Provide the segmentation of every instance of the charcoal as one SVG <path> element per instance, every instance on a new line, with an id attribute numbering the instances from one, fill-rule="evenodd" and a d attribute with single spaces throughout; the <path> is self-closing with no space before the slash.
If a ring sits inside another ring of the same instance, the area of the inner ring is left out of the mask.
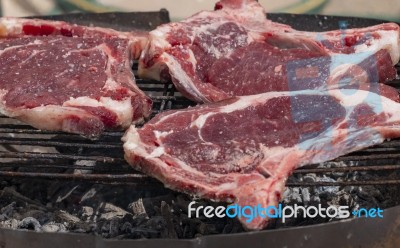
<path id="1" fill-rule="evenodd" d="M 126 215 L 129 215 L 129 213 L 123 209 L 112 204 L 108 203 L 102 203 L 96 210 L 95 215 L 100 217 L 98 218 L 106 220 L 111 220 L 117 218 L 122 218 Z"/>
<path id="2" fill-rule="evenodd" d="M 187 210 L 188 210 L 187 207 L 189 205 L 190 201 L 186 195 L 180 194 L 178 195 L 177 195 L 175 203 L 177 204 L 173 205 L 177 208 L 181 209 L 183 212 L 187 214 L 188 213 Z"/>
<path id="3" fill-rule="evenodd" d="M 0 209 L 0 213 L 5 216 L 11 216 L 15 208 L 16 204 L 16 202 L 11 202 L 11 203 L 4 207 Z"/>
<path id="4" fill-rule="evenodd" d="M 147 215 L 143 202 L 143 198 L 139 198 L 137 201 L 133 202 L 128 205 L 128 208 L 131 209 L 133 214 L 136 215 Z"/>
<path id="5" fill-rule="evenodd" d="M 302 198 L 302 202 L 306 205 L 308 205 L 310 203 L 311 199 L 311 194 L 308 188 L 302 188 L 301 191 Z"/>
<path id="6" fill-rule="evenodd" d="M 28 203 L 30 206 L 37 209 L 46 210 L 46 209 L 41 203 L 31 199 L 30 198 L 23 195 L 16 191 L 15 188 L 11 187 L 6 187 L 0 191 L 0 198 L 5 199 L 9 199 L 12 201 L 14 201 L 20 205 L 23 205 Z"/>
<path id="7" fill-rule="evenodd" d="M 124 222 L 121 227 L 121 231 L 125 233 L 131 233 L 132 231 L 132 227 L 133 227 L 131 223 L 129 222 Z"/>
<path id="8" fill-rule="evenodd" d="M 201 234 L 202 235 L 216 234 L 217 233 L 215 225 L 207 224 L 203 222 L 199 224 L 197 228 L 197 232 Z"/>
<path id="9" fill-rule="evenodd" d="M 40 231 L 42 230 L 42 227 L 38 220 L 32 217 L 27 217 L 20 221 L 19 225 L 18 223 L 18 228 L 31 230 Z"/>
<path id="10" fill-rule="evenodd" d="M 165 219 L 167 228 L 166 227 L 167 235 L 165 235 L 169 238 L 177 238 L 177 234 L 174 226 L 173 219 L 172 209 L 170 207 L 166 202 L 162 201 L 161 204 L 161 208 L 160 206 L 161 213 Z"/>
<path id="11" fill-rule="evenodd" d="M 95 233 L 97 228 L 98 228 L 98 225 L 94 223 L 80 222 L 76 222 L 78 223 L 75 223 L 67 225 L 66 226 L 69 231 L 73 230 L 73 232 L 78 233 Z"/>
<path id="12" fill-rule="evenodd" d="M 56 203 L 59 203 L 68 198 L 78 187 L 79 186 L 76 186 L 74 187 L 65 194 L 62 195 L 57 197 Z"/>
<path id="13" fill-rule="evenodd" d="M 142 214 L 141 215 L 137 215 L 132 217 L 132 219 L 130 223 L 132 224 L 132 226 L 136 227 L 141 226 L 145 226 L 147 222 L 148 222 L 150 218 L 146 215 Z"/>
<path id="14" fill-rule="evenodd" d="M 80 201 L 80 203 L 84 203 L 87 200 L 91 199 L 95 196 L 96 192 L 96 189 L 94 188 L 92 188 L 86 192 L 82 197 Z"/>
<path id="15" fill-rule="evenodd" d="M 34 217 L 32 218 L 36 219 L 42 226 L 45 222 L 46 224 L 50 219 L 49 215 L 43 211 L 39 210 L 30 210 L 28 211 L 22 215 L 22 218 Z"/>
<path id="16" fill-rule="evenodd" d="M 82 211 L 80 213 L 81 218 L 86 221 L 92 219 L 94 215 L 94 211 L 92 207 L 87 206 L 83 206 L 85 207 L 82 207 Z"/>
<path id="17" fill-rule="evenodd" d="M 62 224 L 58 223 L 54 223 L 50 222 L 52 223 L 48 223 L 42 226 L 41 230 L 44 232 L 56 233 L 57 232 L 66 232 L 67 230 L 66 226 Z"/>
<path id="18" fill-rule="evenodd" d="M 5 228 L 12 229 L 16 229 L 20 228 L 19 225 L 19 221 L 15 219 L 10 219 L 8 220 L 2 221 L 0 222 L 0 226 Z"/>
<path id="19" fill-rule="evenodd" d="M 188 225 L 186 225 L 183 229 L 183 237 L 193 237 L 194 233 L 194 230 Z"/>
<path id="20" fill-rule="evenodd" d="M 225 226 L 223 229 L 222 233 L 224 234 L 228 234 L 232 232 L 233 227 L 232 223 L 227 222 L 229 223 L 226 225 Z"/>
<path id="21" fill-rule="evenodd" d="M 116 218 L 115 219 L 111 219 L 110 221 L 105 222 L 101 229 L 102 234 L 100 235 L 105 238 L 114 238 L 119 235 L 120 220 Z"/>
<path id="22" fill-rule="evenodd" d="M 154 216 L 153 218 L 149 219 L 149 220 L 144 227 L 148 230 L 153 230 L 157 232 L 155 233 L 153 233 L 153 235 L 157 233 L 157 234 L 161 235 L 158 237 L 163 238 L 167 238 L 169 234 L 168 230 L 167 229 L 167 223 L 164 217 L 160 216 Z"/>
<path id="23" fill-rule="evenodd" d="M 55 214 L 55 219 L 60 222 L 63 223 L 79 223 L 81 220 L 77 217 L 73 215 L 62 210 L 60 211 L 56 211 Z"/>
<path id="24" fill-rule="evenodd" d="M 196 201 L 196 206 L 227 206 L 227 204 L 210 201 L 179 193 L 163 188 L 156 190 L 140 190 L 128 185 L 120 186 L 73 182 L 63 182 L 29 179 L 15 179 L 7 183 L 0 183 L 0 227 L 16 229 L 26 229 L 47 232 L 64 232 L 83 233 L 95 235 L 105 238 L 119 239 L 164 238 L 172 239 L 181 238 L 188 239 L 208 235 L 223 234 L 230 234 L 244 232 L 243 227 L 237 219 L 225 218 L 207 218 L 201 215 L 197 218 L 188 218 L 188 206 L 190 202 Z M 283 206 L 296 204 L 306 206 L 321 204 L 324 207 L 335 205 L 349 206 L 350 211 L 364 207 L 378 207 L 385 208 L 400 204 L 400 189 L 395 186 L 368 186 L 316 187 L 289 187 L 285 190 L 282 202 Z M 350 180 L 377 180 L 381 176 L 394 179 L 399 178 L 399 172 L 389 172 L 385 174 L 352 172 L 348 173 L 335 173 L 320 174 L 311 173 L 302 175 L 296 174 L 289 178 L 288 182 L 304 182 L 311 183 L 319 181 L 332 182 Z M 272 229 L 324 223 L 338 220 L 329 218 L 319 219 L 290 218 L 284 223 L 277 219 L 272 219 L 266 229 Z M 329 163 L 315 166 L 319 168 L 325 167 L 329 168 L 346 166 L 342 163 Z"/>

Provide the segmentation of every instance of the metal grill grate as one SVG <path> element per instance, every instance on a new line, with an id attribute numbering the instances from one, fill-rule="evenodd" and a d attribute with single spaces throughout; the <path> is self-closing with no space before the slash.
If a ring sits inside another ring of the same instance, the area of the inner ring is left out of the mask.
<path id="1" fill-rule="evenodd" d="M 78 135 L 47 131 L 41 131 L 19 122 L 0 115 L 0 143 L 4 149 L 0 150 L 0 178 L 28 178 L 62 180 L 110 184 L 129 184 L 148 187 L 162 187 L 161 183 L 147 176 L 133 170 L 124 160 L 121 139 L 123 132 L 105 132 L 99 140 L 93 141 L 85 139 Z M 372 172 L 376 173 L 400 170 L 400 140 L 393 140 L 371 148 L 356 152 L 333 161 L 345 163 L 346 167 L 313 165 L 300 168 L 294 172 L 294 176 L 310 173 L 317 174 L 359 172 Z M 138 86 L 154 100 L 153 116 L 158 113 L 170 109 L 181 109 L 195 104 L 180 95 L 171 83 L 167 84 L 147 80 L 137 79 Z M 329 182 L 294 182 L 288 181 L 287 185 L 307 187 L 316 186 L 323 186 L 396 185 L 400 184 L 400 179 L 383 177 L 378 180 L 357 180 Z M 389 83 L 393 86 L 400 87 L 400 79 Z M 398 70 L 400 75 L 400 64 Z M 138 67 L 136 63 L 134 69 Z"/>

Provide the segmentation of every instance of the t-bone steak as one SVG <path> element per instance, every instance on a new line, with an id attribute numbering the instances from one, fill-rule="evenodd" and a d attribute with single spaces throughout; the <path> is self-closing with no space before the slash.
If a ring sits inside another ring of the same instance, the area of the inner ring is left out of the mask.
<path id="1" fill-rule="evenodd" d="M 0 113 L 23 121 L 39 129 L 56 130 L 81 134 L 90 137 L 96 137 L 107 129 L 126 129 L 133 123 L 139 122 L 150 115 L 151 108 L 151 101 L 136 85 L 131 67 L 134 59 L 138 58 L 147 40 L 147 35 L 142 32 L 134 33 L 124 33 L 109 29 L 80 26 L 63 22 L 12 18 L 0 18 Z"/>
<path id="2" fill-rule="evenodd" d="M 173 110 L 159 114 L 141 128 L 130 127 L 123 138 L 126 160 L 135 168 L 162 181 L 169 188 L 207 198 L 221 201 L 234 202 L 241 206 L 261 206 L 265 208 L 277 205 L 281 199 L 286 180 L 293 170 L 304 165 L 328 161 L 357 150 L 381 143 L 386 139 L 400 137 L 400 109 L 399 96 L 396 89 L 382 84 L 370 84 L 359 89 L 345 88 L 320 92 L 311 90 L 288 92 L 271 92 L 255 95 L 237 97 L 215 103 L 210 103 L 182 110 Z M 261 229 L 266 226 L 268 219 L 259 216 L 249 223 L 244 217 L 241 222 L 248 229 Z"/>
<path id="3" fill-rule="evenodd" d="M 371 82 L 383 82 L 394 79 L 397 75 L 394 66 L 399 60 L 399 26 L 394 23 L 387 23 L 371 27 L 323 32 L 306 32 L 295 30 L 291 27 L 268 20 L 262 6 L 254 0 L 222 0 L 216 4 L 216 11 L 203 11 L 183 21 L 162 25 L 150 33 L 149 42 L 140 60 L 139 73 L 140 77 L 166 81 L 171 79 L 179 91 L 185 96 L 197 102 L 214 102 L 234 96 L 250 95 L 273 91 L 284 91 L 296 89 L 319 89 L 322 85 L 314 85 L 315 81 L 310 81 L 308 77 L 318 78 L 317 83 L 324 82 L 324 88 L 337 83 L 347 84 L 362 79 Z M 305 81 L 292 81 L 293 74 L 303 74 Z"/>

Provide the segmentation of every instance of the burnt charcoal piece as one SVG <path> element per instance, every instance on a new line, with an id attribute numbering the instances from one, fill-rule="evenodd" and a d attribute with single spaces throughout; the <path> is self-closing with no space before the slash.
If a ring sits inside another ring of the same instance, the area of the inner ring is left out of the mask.
<path id="1" fill-rule="evenodd" d="M 20 221 L 19 225 L 18 226 L 19 228 L 24 229 L 39 231 L 43 228 L 41 226 L 39 222 L 39 221 L 32 217 L 27 217 Z"/>

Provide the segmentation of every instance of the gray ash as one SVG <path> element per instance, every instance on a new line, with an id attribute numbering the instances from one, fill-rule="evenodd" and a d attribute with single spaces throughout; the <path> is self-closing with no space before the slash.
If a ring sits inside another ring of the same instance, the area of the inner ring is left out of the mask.
<path id="1" fill-rule="evenodd" d="M 137 192 L 129 186 L 119 186 L 54 182 L 35 180 L 15 180 L 7 182 L 3 180 L 0 192 L 0 227 L 16 229 L 25 229 L 43 232 L 68 232 L 94 234 L 107 238 L 128 239 L 151 238 L 192 238 L 206 235 L 224 233 L 235 233 L 243 231 L 240 223 L 233 219 L 227 219 L 188 218 L 187 211 L 188 204 L 193 200 L 190 196 L 165 189 L 143 191 Z M 218 204 L 198 199 L 200 205 L 216 205 Z"/>
<path id="2" fill-rule="evenodd" d="M 395 206 L 400 205 L 400 190 L 398 186 L 376 185 L 367 185 L 363 186 L 328 186 L 306 187 L 290 187 L 285 190 L 282 206 L 292 206 L 296 204 L 300 206 L 317 206 L 319 203 L 324 208 L 331 206 L 348 206 L 350 212 L 364 208 L 379 208 L 384 209 Z M 323 182 L 354 181 L 373 181 L 397 179 L 400 175 L 400 171 L 386 171 L 364 172 L 355 171 L 353 172 L 338 172 L 319 174 L 312 173 L 304 174 L 296 174 L 289 178 L 288 182 L 299 183 L 304 182 L 308 183 Z M 275 228 L 299 226 L 325 223 L 338 220 L 339 219 L 321 218 L 308 219 L 300 218 L 293 218 L 283 224 L 280 220 L 271 221 L 268 228 Z M 335 167 L 364 166 L 368 164 L 361 162 L 350 163 L 336 162 L 327 162 L 312 168 L 332 168 L 333 172 Z M 380 165 L 377 161 L 376 165 Z"/>
<path id="3" fill-rule="evenodd" d="M 108 238 L 126 239 L 153 238 L 194 238 L 204 235 L 225 234 L 245 232 L 237 219 L 223 218 L 189 218 L 187 212 L 190 201 L 196 200 L 197 204 L 205 206 L 209 205 L 216 206 L 224 204 L 200 199 L 194 199 L 190 196 L 169 190 L 162 187 L 148 190 L 136 189 L 130 186 L 121 186 L 25 179 L 15 179 L 8 181 L 2 181 L 0 189 L 0 227 L 34 230 L 41 232 L 67 232 L 93 234 Z M 335 187 L 291 187 L 286 189 L 282 205 L 290 205 L 315 206 L 320 204 L 324 207 L 335 205 L 349 206 L 350 210 L 374 207 L 386 208 L 400 204 L 400 190 L 394 186 L 353 186 Z M 399 172 L 391 171 L 389 172 L 373 172 L 330 173 L 322 175 L 311 174 L 296 174 L 290 178 L 288 182 L 303 182 L 353 180 L 376 180 L 382 177 L 389 179 L 399 177 Z M 326 218 L 305 219 L 301 218 L 293 218 L 284 223 L 279 220 L 272 220 L 267 228 L 272 229 L 324 223 L 337 220 Z M 351 166 L 360 164 L 347 165 L 340 163 L 325 163 L 318 167 L 330 167 Z"/>

